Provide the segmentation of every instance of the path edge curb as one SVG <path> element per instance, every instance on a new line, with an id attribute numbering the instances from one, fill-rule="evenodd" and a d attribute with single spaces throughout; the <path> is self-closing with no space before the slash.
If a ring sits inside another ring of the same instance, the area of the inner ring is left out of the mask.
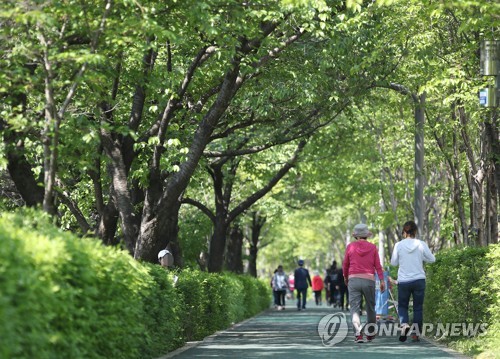
<path id="1" fill-rule="evenodd" d="M 235 323 L 224 329 L 219 330 L 208 336 L 199 341 L 186 342 L 183 346 L 178 348 L 173 351 L 156 358 L 157 359 L 168 359 L 172 358 L 181 353 L 187 350 L 195 347 L 203 343 L 209 342 L 214 340 L 217 336 L 226 331 L 243 325 L 249 321 L 254 319 L 265 314 L 272 309 L 268 308 L 255 315 L 237 323 Z"/>

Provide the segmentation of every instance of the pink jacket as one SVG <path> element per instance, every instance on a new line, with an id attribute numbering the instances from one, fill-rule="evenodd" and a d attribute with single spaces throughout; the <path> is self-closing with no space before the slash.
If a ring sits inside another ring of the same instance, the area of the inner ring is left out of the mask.
<path id="1" fill-rule="evenodd" d="M 374 273 L 377 272 L 379 278 L 384 278 L 383 271 L 381 266 L 377 248 L 375 245 L 365 240 L 358 240 L 347 245 L 343 263 L 343 274 L 345 278 L 356 277 L 370 279 L 374 279 Z"/>

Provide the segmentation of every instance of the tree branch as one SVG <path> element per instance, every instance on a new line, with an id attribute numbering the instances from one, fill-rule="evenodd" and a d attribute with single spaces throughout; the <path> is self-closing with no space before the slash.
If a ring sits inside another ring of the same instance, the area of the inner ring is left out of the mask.
<path id="1" fill-rule="evenodd" d="M 79 208 L 77 203 L 73 200 L 71 198 L 70 194 L 64 189 L 64 185 L 60 179 L 56 179 L 56 183 L 59 188 L 58 192 L 59 198 L 63 204 L 67 206 L 67 207 L 76 219 L 83 233 L 84 234 L 88 233 L 91 228 L 87 221 L 85 217 Z"/>
<path id="2" fill-rule="evenodd" d="M 216 47 L 214 46 L 204 46 L 198 53 L 190 65 L 182 82 L 177 92 L 176 96 L 171 98 L 168 102 L 164 110 L 159 122 L 158 132 L 159 144 L 155 147 L 153 156 L 152 167 L 155 169 L 159 168 L 161 155 L 164 149 L 163 145 L 166 137 L 166 133 L 170 120 L 173 116 L 174 112 L 181 100 L 184 96 L 197 68 L 207 59 L 213 54 L 215 53 Z"/>
<path id="3" fill-rule="evenodd" d="M 350 102 L 348 99 L 344 104 L 342 104 L 335 114 L 331 118 L 324 122 L 305 129 L 301 132 L 294 134 L 290 137 L 280 136 L 279 140 L 265 143 L 261 145 L 253 146 L 248 148 L 222 151 L 205 151 L 204 155 L 209 158 L 213 157 L 238 156 L 258 153 L 275 146 L 291 142 L 298 139 L 312 135 L 315 131 L 332 123 L 334 119 L 340 115 Z M 315 110 L 306 118 L 311 119 L 320 115 L 319 110 Z M 289 127 L 297 127 L 297 123 L 305 122 L 301 120 Z"/>
<path id="4" fill-rule="evenodd" d="M 85 62 L 81 67 L 77 74 L 75 79 L 69 90 L 67 95 L 61 107 L 58 112 L 58 116 L 61 118 L 63 117 L 75 93 L 78 86 L 79 82 L 86 70 L 89 62 Z M 111 10 L 112 0 L 107 0 L 104 12 L 101 18 L 100 26 L 93 36 L 91 44 L 91 53 L 95 53 L 100 35 L 103 33 L 105 26 L 106 21 L 110 11 Z"/>
<path id="5" fill-rule="evenodd" d="M 200 202 L 190 198 L 183 198 L 181 201 L 182 204 L 189 204 L 194 206 L 202 211 L 209 218 L 212 223 L 215 223 L 215 216 L 209 208 L 204 205 Z"/>
<path id="6" fill-rule="evenodd" d="M 304 148 L 306 144 L 306 140 L 301 140 L 296 149 L 292 157 L 276 174 L 264 187 L 259 190 L 248 197 L 236 207 L 228 214 L 228 223 L 232 222 L 235 218 L 248 209 L 252 205 L 256 202 L 271 190 L 288 172 L 291 168 L 295 166 L 298 160 L 300 154 Z"/>
<path id="7" fill-rule="evenodd" d="M 261 67 L 268 63 L 269 61 L 278 57 L 281 52 L 282 52 L 289 46 L 298 40 L 304 33 L 305 32 L 299 33 L 301 32 L 298 32 L 286 39 L 283 43 L 284 45 L 281 47 L 277 47 L 269 51 L 267 55 L 262 57 L 256 62 L 252 63 L 255 68 Z"/>

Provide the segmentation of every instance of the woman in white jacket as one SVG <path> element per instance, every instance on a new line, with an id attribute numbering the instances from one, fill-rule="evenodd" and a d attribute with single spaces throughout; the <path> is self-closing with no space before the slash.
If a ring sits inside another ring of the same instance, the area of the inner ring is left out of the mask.
<path id="1" fill-rule="evenodd" d="M 395 266 L 399 266 L 398 273 L 398 313 L 400 318 L 401 332 L 400 341 L 406 341 L 408 332 L 412 329 L 412 340 L 417 342 L 422 332 L 423 318 L 423 305 L 426 285 L 425 281 L 426 277 L 422 262 L 427 262 L 431 263 L 435 261 L 434 256 L 425 242 L 415 238 L 417 233 L 417 227 L 414 221 L 409 221 L 404 224 L 402 234 L 404 239 L 397 243 L 394 248 L 391 259 L 391 264 Z M 413 326 L 410 328 L 408 311 L 410 296 L 413 298 Z"/>
<path id="2" fill-rule="evenodd" d="M 272 282 L 273 292 L 274 290 L 275 305 L 278 310 L 285 310 L 285 300 L 286 292 L 289 287 L 288 276 L 284 273 L 282 265 L 279 265 L 273 277 Z"/>

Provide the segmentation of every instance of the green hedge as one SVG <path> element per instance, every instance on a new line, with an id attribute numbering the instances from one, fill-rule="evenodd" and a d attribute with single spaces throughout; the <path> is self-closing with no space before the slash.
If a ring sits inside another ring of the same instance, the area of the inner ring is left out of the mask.
<path id="1" fill-rule="evenodd" d="M 500 245 L 491 245 L 487 247 L 468 247 L 451 249 L 439 252 L 436 256 L 436 262 L 426 267 L 427 275 L 427 281 L 426 296 L 424 304 L 424 322 L 435 324 L 458 323 L 481 324 L 485 322 L 488 326 L 487 335 L 474 338 L 448 337 L 444 340 L 456 343 L 451 345 L 470 354 L 477 354 L 482 351 L 500 346 L 499 324 L 500 314 L 500 300 L 497 293 L 500 288 Z M 490 343 L 496 343 L 492 347 Z"/>
<path id="2" fill-rule="evenodd" d="M 489 319 L 488 323 L 489 323 L 488 331 L 484 341 L 485 345 L 483 347 L 485 350 L 480 357 L 483 358 L 500 358 L 500 293 L 500 245 L 490 246 L 490 250 L 487 256 L 487 261 L 491 264 L 488 271 L 488 275 L 484 277 L 485 284 L 483 285 L 487 288 L 490 295 L 491 304 L 488 309 Z"/>
<path id="3" fill-rule="evenodd" d="M 487 320 L 487 310 L 491 303 L 491 295 L 485 286 L 483 280 L 491 264 L 486 258 L 489 247 L 466 247 L 462 248 L 447 250 L 440 252 L 436 255 L 436 262 L 427 266 L 427 283 L 424 313 L 426 321 L 432 320 L 438 323 L 479 323 Z"/>
<path id="4" fill-rule="evenodd" d="M 229 274 L 212 274 L 190 270 L 168 273 L 158 265 L 137 262 L 124 251 L 104 246 L 97 240 L 77 238 L 56 228 L 40 213 L 27 211 L 20 215 L 3 214 L 0 220 L 0 314 L 0 358 L 153 358 L 179 347 L 188 340 L 199 339 L 267 308 L 270 296 L 265 285 L 254 278 Z M 173 274 L 178 276 L 177 286 L 173 285 Z"/>

